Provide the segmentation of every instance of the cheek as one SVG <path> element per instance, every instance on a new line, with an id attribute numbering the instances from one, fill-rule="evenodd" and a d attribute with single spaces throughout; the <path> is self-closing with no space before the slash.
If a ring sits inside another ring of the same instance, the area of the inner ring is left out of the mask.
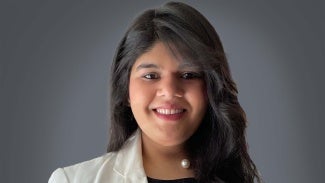
<path id="1" fill-rule="evenodd" d="M 202 98 L 201 102 L 203 102 L 203 104 L 206 108 L 208 104 L 208 99 L 207 88 L 205 84 L 202 84 L 201 87 L 201 91 L 200 91 Z"/>
<path id="2" fill-rule="evenodd" d="M 201 92 L 200 95 L 200 97 L 197 97 L 195 103 L 196 101 L 196 103 L 199 108 L 199 109 L 201 112 L 206 110 L 208 103 L 207 97 L 205 93 Z"/>
<path id="3" fill-rule="evenodd" d="M 132 80 L 130 80 L 129 87 L 129 100 L 130 104 L 137 103 L 137 101 L 136 100 L 140 97 L 138 96 L 141 91 L 139 85 L 138 87 L 137 83 Z"/>
<path id="4" fill-rule="evenodd" d="M 147 84 L 143 83 L 143 81 L 134 79 L 135 80 L 131 80 L 129 86 L 129 99 L 130 104 L 144 104 L 148 103 L 151 98 L 153 94 L 153 87 Z"/>
<path id="5" fill-rule="evenodd" d="M 136 119 L 137 122 L 140 115 L 141 117 L 141 113 L 142 107 L 144 103 L 143 98 L 142 91 L 138 84 L 134 81 L 130 80 L 129 87 L 129 103 L 133 114 Z"/>
<path id="6" fill-rule="evenodd" d="M 199 83 L 197 84 L 191 88 L 191 92 L 192 94 L 193 100 L 195 100 L 199 103 L 207 103 L 207 93 L 205 84 L 201 83 Z"/>
<path id="7" fill-rule="evenodd" d="M 197 112 L 199 116 L 202 117 L 201 115 L 205 113 L 208 103 L 208 99 L 205 85 L 203 84 L 199 84 L 194 87 L 193 86 L 191 92 L 191 96 L 186 97 L 190 100 L 190 102 L 193 106 L 195 108 L 196 114 Z"/>

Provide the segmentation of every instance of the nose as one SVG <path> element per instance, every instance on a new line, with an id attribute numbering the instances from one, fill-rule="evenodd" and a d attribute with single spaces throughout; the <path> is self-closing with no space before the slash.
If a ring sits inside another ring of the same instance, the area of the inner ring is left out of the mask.
<path id="1" fill-rule="evenodd" d="M 165 98 L 166 99 L 172 99 L 175 97 L 183 97 L 184 91 L 184 90 L 181 83 L 177 78 L 170 76 L 171 77 L 166 77 L 161 79 L 159 83 L 159 86 L 157 92 L 157 96 L 160 96 Z"/>

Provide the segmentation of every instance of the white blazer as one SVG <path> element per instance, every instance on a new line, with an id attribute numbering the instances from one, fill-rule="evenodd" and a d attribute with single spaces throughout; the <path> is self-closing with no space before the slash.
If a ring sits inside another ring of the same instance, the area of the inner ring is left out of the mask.
<path id="1" fill-rule="evenodd" d="M 147 177 L 144 170 L 143 165 L 142 159 L 141 140 L 141 133 L 138 129 L 125 143 L 121 149 L 117 152 L 111 152 L 97 158 L 84 162 L 71 166 L 63 168 L 59 168 L 54 171 L 49 179 L 48 183 L 115 183 L 147 183 Z"/>

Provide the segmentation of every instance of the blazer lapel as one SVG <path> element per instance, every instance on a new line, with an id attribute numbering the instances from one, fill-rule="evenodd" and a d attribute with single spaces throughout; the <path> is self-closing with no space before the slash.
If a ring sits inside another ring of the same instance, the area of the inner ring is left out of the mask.
<path id="1" fill-rule="evenodd" d="M 119 176 L 123 178 L 125 183 L 147 183 L 147 179 L 146 175 L 144 171 L 142 158 L 141 133 L 140 129 L 138 129 L 125 143 L 121 149 L 117 152 L 117 156 L 116 159 L 113 169 Z"/>

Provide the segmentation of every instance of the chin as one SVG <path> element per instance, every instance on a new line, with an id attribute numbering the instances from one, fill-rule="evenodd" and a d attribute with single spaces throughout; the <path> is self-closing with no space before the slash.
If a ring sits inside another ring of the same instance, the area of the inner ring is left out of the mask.
<path id="1" fill-rule="evenodd" d="M 176 146 L 183 145 L 186 140 L 186 138 L 181 138 L 183 139 L 177 138 L 173 139 L 169 138 L 168 139 L 160 140 L 156 143 L 158 143 L 162 145 L 163 146 L 169 147 L 174 146 Z"/>

